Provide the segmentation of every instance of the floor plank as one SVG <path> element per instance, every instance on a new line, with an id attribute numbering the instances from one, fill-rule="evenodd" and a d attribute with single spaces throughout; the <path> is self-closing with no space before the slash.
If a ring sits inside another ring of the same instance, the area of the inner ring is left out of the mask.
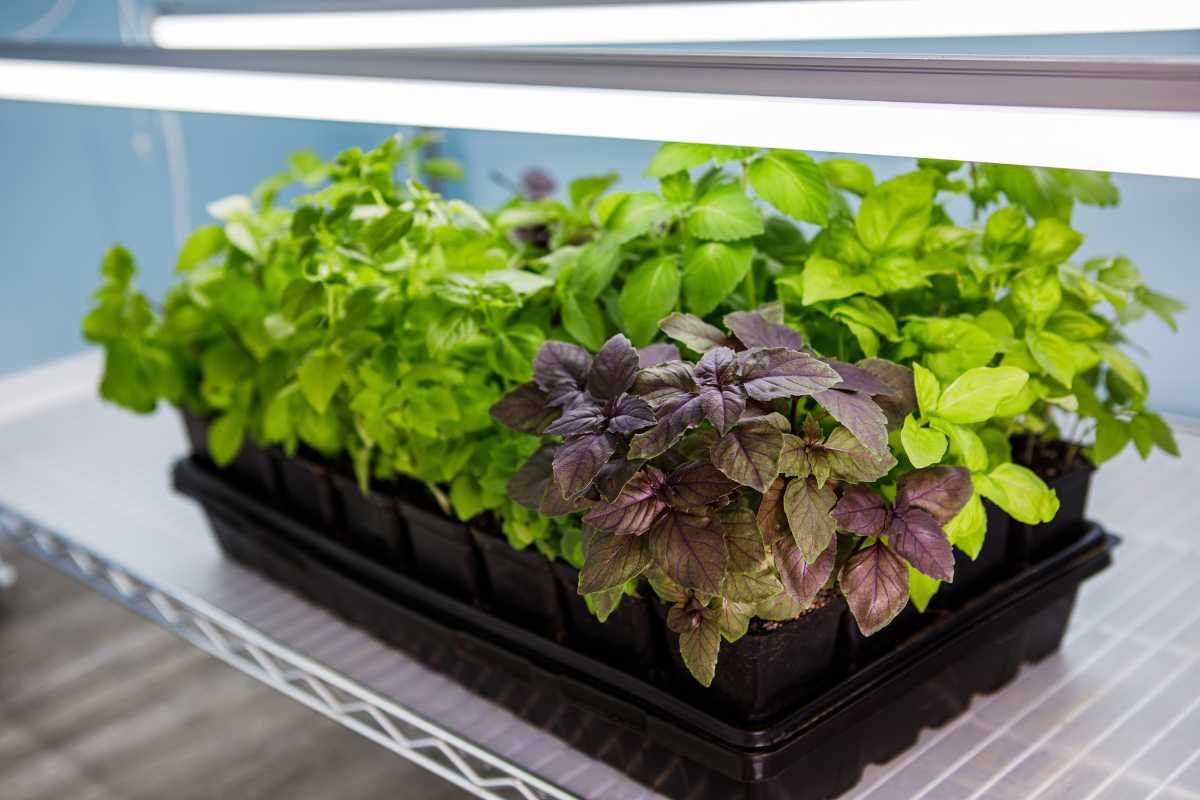
<path id="1" fill-rule="evenodd" d="M 457 800 L 466 793 L 251 679 L 38 562 L 6 550 L 5 555 L 20 573 L 17 585 L 0 594 L 0 796 L 7 800 L 146 800 L 161 798 L 310 798 L 350 800 L 385 797 Z"/>

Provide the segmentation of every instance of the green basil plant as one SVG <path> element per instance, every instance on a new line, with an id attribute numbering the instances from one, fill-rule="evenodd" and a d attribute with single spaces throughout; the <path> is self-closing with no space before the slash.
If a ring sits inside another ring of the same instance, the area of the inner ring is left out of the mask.
<path id="1" fill-rule="evenodd" d="M 864 633 L 879 629 L 910 599 L 922 610 L 953 567 L 952 547 L 974 559 L 986 537 L 985 499 L 1029 525 L 1052 519 L 1059 501 L 1042 479 L 1070 469 L 1080 457 L 1099 464 L 1133 442 L 1140 454 L 1177 450 L 1169 426 L 1147 407 L 1147 382 L 1129 355 L 1124 326 L 1150 312 L 1172 327 L 1182 304 L 1149 288 L 1127 257 L 1072 261 L 1084 237 L 1069 226 L 1074 204 L 1116 204 L 1117 192 L 1106 174 L 923 160 L 912 171 L 879 183 L 865 164 L 841 158 L 819 162 L 802 152 L 676 143 L 663 145 L 646 168 L 658 191 L 615 191 L 616 173 L 580 177 L 555 199 L 544 178 L 491 213 L 442 196 L 420 180 L 461 178 L 457 163 L 429 156 L 429 136 L 344 152 L 328 164 L 309 152 L 294 155 L 285 173 L 208 208 L 217 223 L 197 229 L 178 255 L 176 282 L 157 307 L 134 287 L 134 259 L 121 247 L 109 251 L 83 334 L 106 350 L 101 396 L 142 414 L 164 400 L 210 419 L 209 448 L 217 464 L 229 464 L 246 440 L 310 452 L 353 471 L 364 491 L 404 477 L 422 483 L 445 512 L 466 520 L 489 514 L 511 543 L 581 567 L 580 593 L 603 620 L 627 594 L 655 592 L 668 604 L 690 668 L 706 684 L 713 677 L 719 643 L 742 636 L 751 618 L 794 619 L 822 590 L 842 590 Z M 867 605 L 853 587 L 883 575 L 893 588 L 882 607 Z M 709 548 L 684 559 L 694 542 Z"/>

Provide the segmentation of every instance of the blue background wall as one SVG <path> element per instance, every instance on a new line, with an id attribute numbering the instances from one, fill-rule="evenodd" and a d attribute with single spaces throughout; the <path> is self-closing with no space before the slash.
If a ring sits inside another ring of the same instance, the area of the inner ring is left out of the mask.
<path id="1" fill-rule="evenodd" d="M 77 324 L 87 306 L 101 252 L 115 241 L 130 246 L 142 266 L 144 286 L 157 295 L 170 283 L 175 250 L 188 229 L 205 221 L 205 205 L 213 199 L 249 190 L 258 179 L 284 167 L 288 153 L 305 147 L 328 157 L 348 146 L 372 146 L 394 131 L 381 126 L 85 108 L 29 103 L 0 102 L 0 375 L 83 350 Z M 1075 222 L 1088 235 L 1084 254 L 1126 253 L 1137 262 L 1152 284 L 1190 304 L 1176 336 L 1152 319 L 1134 326 L 1134 338 L 1154 356 L 1142 358 L 1159 409 L 1200 417 L 1200 272 L 1197 268 L 1200 251 L 1200 182 L 1119 174 L 1122 203 L 1117 209 L 1079 209 Z M 529 166 L 540 166 L 561 180 L 580 174 L 617 169 L 629 186 L 650 184 L 638 174 L 655 147 L 654 143 L 448 130 L 445 151 L 463 162 L 471 179 L 450 191 L 483 206 L 501 201 L 507 193 L 487 176 L 494 170 L 513 178 Z M 1143 55 L 1200 55 L 1200 32 L 886 42 L 848 42 L 769 45 L 794 52 L 837 51 L 919 53 Z M 10 0 L 0 6 L 0 39 L 113 43 L 136 41 L 147 0 Z M 870 158 L 879 178 L 909 168 L 909 159 Z M 1129 142 L 1129 147 L 1152 147 L 1154 142 Z"/>

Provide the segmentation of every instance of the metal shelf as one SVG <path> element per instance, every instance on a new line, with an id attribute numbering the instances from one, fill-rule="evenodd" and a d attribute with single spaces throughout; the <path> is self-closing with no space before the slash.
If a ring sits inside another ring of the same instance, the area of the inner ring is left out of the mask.
<path id="1" fill-rule="evenodd" d="M 0 409 L 0 535 L 240 670 L 481 797 L 521 799 L 570 797 L 639 800 L 657 795 L 268 582 L 220 557 L 198 507 L 169 490 L 168 466 L 185 447 L 178 423 L 168 411 L 140 419 L 89 398 L 86 379 L 77 390 L 50 394 L 40 410 L 7 415 Z M 1183 460 L 1155 456 L 1143 465 L 1132 452 L 1098 473 L 1090 514 L 1126 537 L 1113 568 L 1085 585 L 1063 652 L 1025 670 L 1003 691 L 977 699 L 967 713 L 939 729 L 925 731 L 914 746 L 888 764 L 871 766 L 849 797 L 870 800 L 983 797 L 1044 798 L 1050 797 L 1200 799 L 1200 609 L 1192 600 L 1200 587 L 1200 542 L 1191 535 L 1200 512 L 1200 436 L 1182 434 Z"/>
<path id="2" fill-rule="evenodd" d="M 0 536 L 252 677 L 480 797 L 502 800 L 565 800 L 572 798 L 647 800 L 657 795 L 489 702 L 221 556 L 214 545 L 200 509 L 170 489 L 168 466 L 184 449 L 182 430 L 169 413 L 138 419 L 90 399 L 76 399 L 0 425 Z"/>

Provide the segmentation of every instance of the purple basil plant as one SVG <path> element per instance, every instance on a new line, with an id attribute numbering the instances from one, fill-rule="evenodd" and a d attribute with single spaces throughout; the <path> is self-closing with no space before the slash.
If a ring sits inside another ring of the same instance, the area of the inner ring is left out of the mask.
<path id="1" fill-rule="evenodd" d="M 610 610 L 632 583 L 642 578 L 669 607 L 666 624 L 679 635 L 681 655 L 694 677 L 707 686 L 714 678 L 721 641 L 737 641 L 755 618 L 786 620 L 801 616 L 822 591 L 840 590 L 864 635 L 886 626 L 909 600 L 909 566 L 939 580 L 952 580 L 954 560 L 944 527 L 972 497 L 968 472 L 951 466 L 903 472 L 888 448 L 888 434 L 915 404 L 912 372 L 891 362 L 871 358 L 855 365 L 824 358 L 808 349 L 799 333 L 783 324 L 778 306 L 725 316 L 726 332 L 692 315 L 674 314 L 661 322 L 664 333 L 700 357 L 686 360 L 674 344 L 653 344 L 638 352 L 622 334 L 612 337 L 594 357 L 580 346 L 548 341 L 534 359 L 534 380 L 515 389 L 492 408 L 494 418 L 514 429 L 548 439 L 510 480 L 512 499 L 547 516 L 579 514 L 583 528 L 584 562 L 577 589 Z M 890 504 L 872 485 L 895 483 L 895 502 Z"/>

